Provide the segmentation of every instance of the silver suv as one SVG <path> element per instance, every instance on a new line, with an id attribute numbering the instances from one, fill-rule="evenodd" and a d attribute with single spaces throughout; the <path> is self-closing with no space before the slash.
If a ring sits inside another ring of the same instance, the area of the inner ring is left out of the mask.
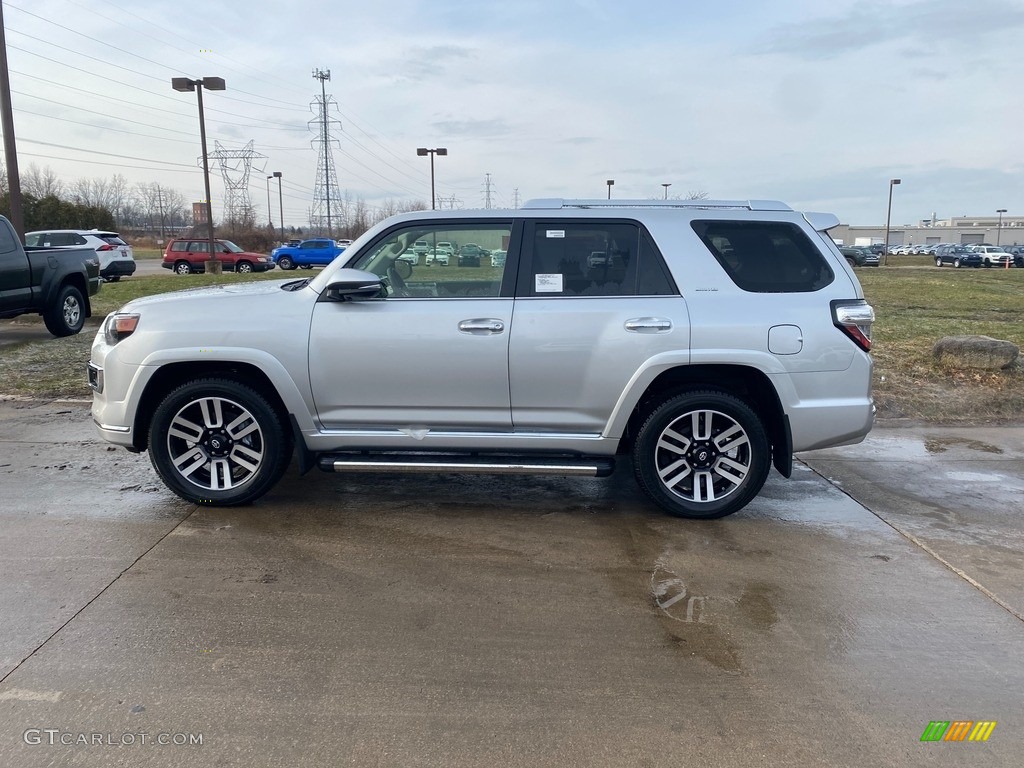
<path id="1" fill-rule="evenodd" d="M 839 222 L 832 214 L 801 214 L 778 202 L 537 200 L 515 210 L 415 212 L 390 218 L 369 231 L 319 274 L 306 279 L 235 284 L 134 301 L 108 317 L 94 342 L 89 366 L 94 420 L 103 438 L 137 452 L 148 449 L 156 471 L 172 491 L 195 504 L 236 505 L 251 502 L 271 490 L 296 453 L 301 471 L 465 472 L 609 475 L 618 457 L 631 461 L 639 486 L 671 515 L 707 519 L 731 514 L 755 498 L 772 465 L 785 477 L 791 474 L 793 452 L 859 442 L 872 426 L 870 335 L 873 313 L 854 274 L 826 232 Z M 438 272 L 401 259 L 424 242 L 473 242 L 506 258 Z"/>

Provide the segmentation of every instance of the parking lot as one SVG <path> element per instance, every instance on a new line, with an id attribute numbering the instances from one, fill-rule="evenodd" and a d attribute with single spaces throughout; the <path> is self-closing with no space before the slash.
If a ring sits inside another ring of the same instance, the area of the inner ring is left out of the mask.
<path id="1" fill-rule="evenodd" d="M 157 480 L 147 461 L 94 439 L 86 403 L 0 402 L 0 470 L 5 495 L 0 520 L 0 764 L 13 766 L 346 765 L 411 766 L 1020 765 L 1024 644 L 1024 540 L 1018 515 L 1024 482 L 1024 429 L 876 429 L 864 445 L 806 454 L 791 481 L 772 476 L 763 494 L 740 514 L 705 524 L 666 517 L 639 495 L 624 465 L 610 481 L 570 479 L 291 474 L 257 506 L 237 509 L 198 508 L 175 499 Z M 987 743 L 920 742 L 929 721 L 998 721 Z"/>

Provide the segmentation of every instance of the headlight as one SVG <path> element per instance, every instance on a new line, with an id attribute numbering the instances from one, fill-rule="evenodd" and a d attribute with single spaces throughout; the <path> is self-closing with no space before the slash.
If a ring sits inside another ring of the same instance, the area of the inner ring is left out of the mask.
<path id="1" fill-rule="evenodd" d="M 140 320 L 140 315 L 137 313 L 111 313 L 107 318 L 103 326 L 104 337 L 107 343 L 112 346 L 131 335 L 136 329 Z"/>

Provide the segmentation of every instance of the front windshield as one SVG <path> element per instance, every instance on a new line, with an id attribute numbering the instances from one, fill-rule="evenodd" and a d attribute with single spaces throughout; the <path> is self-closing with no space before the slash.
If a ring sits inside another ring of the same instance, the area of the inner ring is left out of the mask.
<path id="1" fill-rule="evenodd" d="M 240 253 L 244 252 L 244 250 L 232 242 L 226 240 L 221 242 L 225 249 L 233 253 Z"/>

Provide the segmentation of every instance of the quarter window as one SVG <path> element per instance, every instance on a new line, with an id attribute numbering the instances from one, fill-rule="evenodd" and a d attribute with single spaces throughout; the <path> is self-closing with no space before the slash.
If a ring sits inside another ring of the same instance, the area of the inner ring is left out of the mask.
<path id="1" fill-rule="evenodd" d="M 717 221 L 692 221 L 692 228 L 735 284 L 744 291 L 762 293 L 807 292 L 818 290 L 833 282 L 834 274 L 819 250 L 797 225 L 784 222 Z"/>

